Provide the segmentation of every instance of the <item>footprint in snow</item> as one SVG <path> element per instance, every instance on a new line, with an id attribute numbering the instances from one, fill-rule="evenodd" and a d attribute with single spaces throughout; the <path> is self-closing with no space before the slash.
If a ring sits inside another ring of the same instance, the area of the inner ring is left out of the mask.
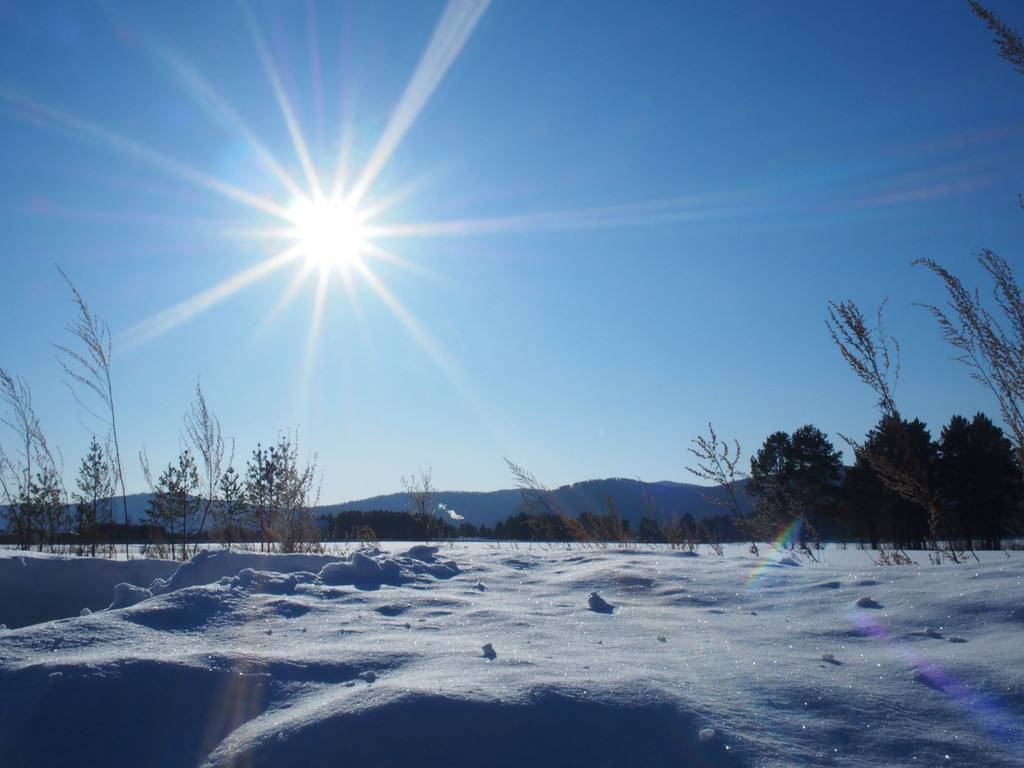
<path id="1" fill-rule="evenodd" d="M 863 596 L 856 601 L 856 606 L 860 608 L 871 609 L 881 609 L 883 606 L 871 597 Z"/>
<path id="2" fill-rule="evenodd" d="M 596 592 L 592 592 L 588 599 L 589 609 L 595 612 L 609 614 L 613 613 L 615 606 L 608 603 Z"/>
<path id="3" fill-rule="evenodd" d="M 948 637 L 949 642 L 954 643 L 965 643 L 968 641 L 964 638 L 956 635 Z"/>

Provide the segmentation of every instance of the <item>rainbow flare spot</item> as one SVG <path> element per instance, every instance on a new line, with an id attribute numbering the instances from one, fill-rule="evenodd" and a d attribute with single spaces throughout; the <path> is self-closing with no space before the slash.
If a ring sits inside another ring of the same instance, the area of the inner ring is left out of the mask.
<path id="1" fill-rule="evenodd" d="M 904 639 L 896 637 L 877 619 L 869 611 L 857 608 L 854 612 L 851 622 L 866 636 L 884 644 L 890 653 L 912 670 L 914 680 L 942 694 L 964 713 L 966 720 L 973 723 L 992 743 L 1005 747 L 1016 762 L 1019 758 L 1019 749 L 1024 740 L 1024 729 L 1019 718 L 1007 710 L 1000 698 L 980 685 L 964 681 L 952 672 L 941 667 L 926 657 Z"/>
<path id="2" fill-rule="evenodd" d="M 789 555 L 784 551 L 800 538 L 803 526 L 802 518 L 797 518 L 781 530 L 770 544 L 770 550 L 763 558 L 761 563 L 755 567 L 747 581 L 746 589 L 750 591 L 761 588 L 764 582 L 774 570 L 782 566 L 781 560 Z"/>

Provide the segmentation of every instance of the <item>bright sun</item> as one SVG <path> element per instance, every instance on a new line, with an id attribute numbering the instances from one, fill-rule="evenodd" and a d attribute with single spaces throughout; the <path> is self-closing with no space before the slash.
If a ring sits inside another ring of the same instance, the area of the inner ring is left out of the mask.
<path id="1" fill-rule="evenodd" d="M 359 212 L 343 201 L 337 200 L 316 200 L 301 198 L 295 200 L 289 208 L 289 217 L 293 226 L 291 234 L 299 245 L 309 265 L 319 267 L 324 270 L 335 268 L 345 269 L 359 259 L 367 247 L 366 232 Z"/>

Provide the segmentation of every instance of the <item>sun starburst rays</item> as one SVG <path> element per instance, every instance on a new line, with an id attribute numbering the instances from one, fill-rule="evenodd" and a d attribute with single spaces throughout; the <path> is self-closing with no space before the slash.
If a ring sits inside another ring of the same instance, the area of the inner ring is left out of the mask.
<path id="1" fill-rule="evenodd" d="M 374 259 L 425 275 L 432 274 L 426 269 L 373 243 L 374 238 L 389 235 L 390 227 L 372 221 L 412 189 L 411 184 L 377 203 L 364 203 L 377 177 L 454 62 L 487 7 L 489 0 L 449 0 L 409 81 L 373 151 L 349 188 L 345 187 L 351 165 L 351 117 L 346 113 L 332 186 L 325 190 L 274 58 L 255 16 L 243 3 L 242 14 L 251 41 L 286 128 L 306 185 L 304 190 L 234 110 L 199 72 L 166 46 L 151 42 L 152 51 L 166 64 L 189 96 L 212 119 L 238 134 L 291 198 L 285 205 L 259 196 L 183 165 L 148 148 L 68 116 L 31 103 L 19 104 L 54 123 L 142 157 L 154 165 L 246 204 L 272 217 L 268 224 L 226 230 L 223 235 L 244 240 L 283 242 L 284 250 L 136 324 L 123 335 L 130 346 L 145 343 L 191 319 L 289 263 L 300 262 L 281 297 L 268 314 L 265 324 L 289 308 L 311 276 L 316 279 L 304 369 L 307 374 L 325 313 L 332 281 L 339 281 L 362 322 L 354 277 L 370 285 L 407 329 L 416 327 L 365 261 Z"/>
<path id="2" fill-rule="evenodd" d="M 448 0 L 419 60 L 380 135 L 362 166 L 355 166 L 352 109 L 343 110 L 334 168 L 318 169 L 272 51 L 254 14 L 242 3 L 244 23 L 298 163 L 299 179 L 287 170 L 292 165 L 278 157 L 202 73 L 169 46 L 147 37 L 147 49 L 172 75 L 176 83 L 209 119 L 247 146 L 264 172 L 279 185 L 281 198 L 246 188 L 198 169 L 149 146 L 1 87 L 0 104 L 22 119 L 47 126 L 103 146 L 165 174 L 244 206 L 250 216 L 231 227 L 227 222 L 214 235 L 269 248 L 272 254 L 130 327 L 120 335 L 124 349 L 145 344 L 191 320 L 256 283 L 288 266 L 293 272 L 259 327 L 268 327 L 288 309 L 312 279 L 314 287 L 300 373 L 300 388 L 308 387 L 335 286 L 341 288 L 368 350 L 374 345 L 360 301 L 361 286 L 384 305 L 484 423 L 492 421 L 471 391 L 455 360 L 399 300 L 373 268 L 382 264 L 437 280 L 441 278 L 422 263 L 401 256 L 388 246 L 403 239 L 536 231 L 642 226 L 656 223 L 735 216 L 741 211 L 729 200 L 670 198 L 593 208 L 565 209 L 528 214 L 415 222 L 386 222 L 399 203 L 423 186 L 423 177 L 412 179 L 387 195 L 374 196 L 375 182 L 459 56 L 487 8 L 490 0 Z M 311 51 L 318 121 L 322 121 L 319 51 Z M 346 93 L 344 103 L 351 108 L 352 94 Z"/>

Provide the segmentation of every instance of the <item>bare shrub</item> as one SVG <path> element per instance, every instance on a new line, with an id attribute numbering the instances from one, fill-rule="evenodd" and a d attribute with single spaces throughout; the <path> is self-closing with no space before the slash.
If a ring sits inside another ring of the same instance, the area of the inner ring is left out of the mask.
<path id="1" fill-rule="evenodd" d="M 734 440 L 732 446 L 726 441 L 720 440 L 712 424 L 708 422 L 708 436 L 700 435 L 693 438 L 692 445 L 688 450 L 696 459 L 696 467 L 686 466 L 687 471 L 700 478 L 707 480 L 724 489 L 726 498 L 720 499 L 704 493 L 704 499 L 710 503 L 725 507 L 729 510 L 737 525 L 751 532 L 750 519 L 743 514 L 735 487 L 737 482 L 745 477 L 745 473 L 738 469 L 741 456 L 741 448 L 738 440 Z M 751 551 L 756 554 L 758 550 L 756 534 L 751 533 Z M 709 541 L 718 555 L 722 554 L 721 546 Z"/>
<path id="2" fill-rule="evenodd" d="M 427 543 L 436 538 L 440 538 L 445 528 L 445 522 L 438 515 L 437 493 L 432 482 L 432 470 L 429 466 L 426 470 L 421 469 L 408 477 L 402 476 L 401 481 L 403 489 L 409 498 L 409 512 L 424 527 L 424 537 Z"/>
<path id="3" fill-rule="evenodd" d="M 543 484 L 526 468 L 505 458 L 506 463 L 521 494 L 523 508 L 527 515 L 531 533 L 531 539 L 537 541 L 556 541 L 564 544 L 571 549 L 571 543 L 586 544 L 591 542 L 591 537 L 578 519 L 565 512 L 554 493 Z"/>
<path id="4" fill-rule="evenodd" d="M 954 562 L 962 562 L 962 554 L 947 537 L 948 528 L 938 494 L 927 474 L 927 467 L 920 462 L 911 448 L 910 440 L 896 405 L 894 394 L 900 371 L 900 349 L 897 340 L 885 332 L 883 320 L 885 301 L 880 304 L 874 326 L 869 325 L 861 311 L 852 300 L 837 302 L 829 301 L 826 327 L 845 361 L 854 372 L 878 396 L 877 405 L 883 416 L 892 421 L 899 447 L 897 459 L 892 459 L 880 452 L 866 449 L 864 445 L 845 435 L 840 435 L 851 447 L 857 457 L 864 460 L 887 488 L 902 498 L 925 509 L 928 515 L 930 544 L 933 550 Z"/>
<path id="5" fill-rule="evenodd" d="M 68 386 L 75 399 L 83 409 L 106 425 L 110 432 L 113 445 L 112 459 L 121 493 L 123 519 L 126 530 L 129 524 L 129 518 L 119 442 L 111 374 L 112 347 L 110 330 L 106 322 L 93 313 L 66 273 L 58 266 L 58 270 L 72 292 L 72 298 L 77 310 L 77 317 L 68 329 L 79 345 L 81 350 L 55 344 L 58 361 L 68 377 L 98 398 L 103 407 L 104 415 L 98 414 L 84 403 L 69 382 Z M 126 538 L 124 547 L 125 557 L 131 556 Z"/>
<path id="6" fill-rule="evenodd" d="M 219 419 L 211 412 L 199 383 L 197 381 L 194 400 L 184 418 L 185 436 L 198 458 L 198 463 L 201 476 L 201 490 L 199 494 L 200 518 L 196 528 L 193 546 L 193 555 L 197 552 L 208 518 L 215 503 L 224 473 L 225 442 L 222 436 Z"/>
<path id="7" fill-rule="evenodd" d="M 5 408 L 0 421 L 13 432 L 18 443 L 18 452 L 13 455 L 0 452 L 0 486 L 6 502 L 6 515 L 9 528 L 15 533 L 20 548 L 27 549 L 35 542 L 41 549 L 45 543 L 54 548 L 61 534 L 66 533 L 66 498 L 59 457 L 50 447 L 34 409 L 30 387 L 24 379 L 0 368 L 0 402 Z"/>
<path id="8" fill-rule="evenodd" d="M 1013 436 L 1018 464 L 1024 469 L 1024 299 L 1009 264 L 993 252 L 985 250 L 978 257 L 978 262 L 991 279 L 994 311 L 985 306 L 979 291 L 969 291 L 960 279 L 930 259 L 918 259 L 913 264 L 924 266 L 941 279 L 948 294 L 948 310 L 932 305 L 924 305 L 936 319 L 943 337 L 955 350 L 955 359 L 967 367 L 972 377 L 988 389 L 996 399 L 1002 419 Z"/>
<path id="9" fill-rule="evenodd" d="M 998 47 L 1000 56 L 1011 64 L 1018 73 L 1024 74 L 1024 42 L 1016 31 L 1005 24 L 998 17 L 975 0 L 968 0 L 972 12 L 985 22 L 987 27 L 995 34 L 993 41 Z"/>
<path id="10" fill-rule="evenodd" d="M 876 564 L 881 565 L 916 565 L 916 563 L 904 550 L 897 548 L 887 550 L 884 546 L 880 546 L 878 550 Z"/>
<path id="11" fill-rule="evenodd" d="M 293 438 L 285 434 L 280 436 L 276 448 L 271 448 L 271 463 L 275 477 L 272 518 L 275 522 L 274 532 L 278 542 L 279 551 L 289 553 L 299 552 L 318 553 L 323 551 L 315 518 L 314 510 L 319 501 L 321 476 L 317 473 L 318 458 L 315 454 L 302 463 L 299 458 L 299 442 L 297 432 Z"/>

